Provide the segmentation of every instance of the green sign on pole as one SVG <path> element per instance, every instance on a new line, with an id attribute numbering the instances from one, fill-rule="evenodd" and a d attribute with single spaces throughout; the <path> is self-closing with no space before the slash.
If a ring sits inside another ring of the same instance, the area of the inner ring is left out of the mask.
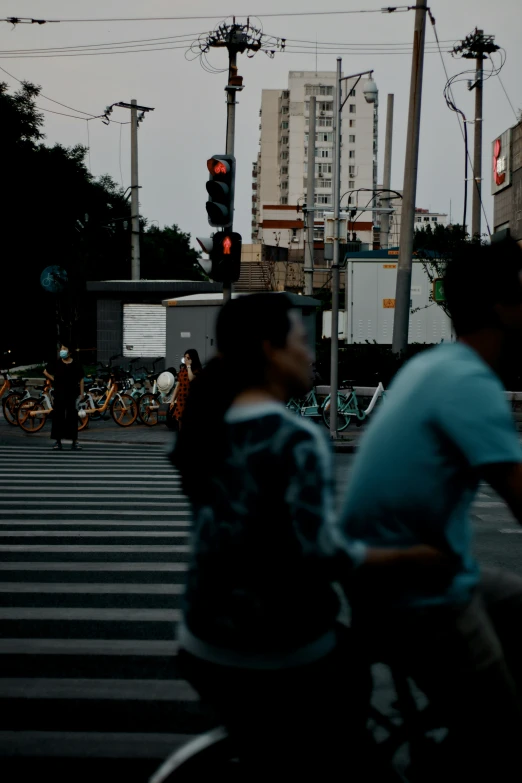
<path id="1" fill-rule="evenodd" d="M 438 278 L 433 281 L 433 300 L 437 303 L 445 302 L 445 296 L 444 292 L 443 283 L 444 282 L 442 278 Z"/>

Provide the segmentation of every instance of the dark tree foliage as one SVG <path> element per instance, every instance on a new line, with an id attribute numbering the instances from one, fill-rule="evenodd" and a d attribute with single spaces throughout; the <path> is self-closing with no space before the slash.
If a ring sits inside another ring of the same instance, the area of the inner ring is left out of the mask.
<path id="1" fill-rule="evenodd" d="M 4 329 L 0 338 L 0 366 L 18 363 L 38 361 L 53 355 L 58 336 L 74 347 L 93 348 L 96 342 L 95 304 L 85 296 L 86 280 L 129 279 L 131 263 L 130 240 L 130 205 L 121 188 L 108 176 L 94 178 L 85 165 L 86 149 L 82 144 L 67 148 L 58 144 L 49 147 L 44 143 L 43 116 L 34 103 L 41 89 L 25 81 L 15 93 L 9 93 L 6 83 L 0 83 L 0 146 L 3 156 L 2 309 L 4 317 Z M 194 264 L 198 254 L 189 247 L 189 237 L 173 226 L 162 231 L 147 230 L 144 239 L 142 276 L 151 279 L 199 279 Z M 69 283 L 65 291 L 58 295 L 49 294 L 40 286 L 40 274 L 50 264 L 66 269 Z"/>

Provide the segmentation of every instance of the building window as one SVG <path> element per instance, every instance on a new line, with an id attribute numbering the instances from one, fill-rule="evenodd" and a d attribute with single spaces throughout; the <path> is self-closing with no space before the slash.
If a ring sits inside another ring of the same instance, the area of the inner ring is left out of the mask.
<path id="1" fill-rule="evenodd" d="M 356 113 L 356 104 L 349 104 L 349 113 L 354 114 Z"/>
<path id="2" fill-rule="evenodd" d="M 281 108 L 282 114 L 288 114 L 289 110 L 289 107 L 287 106 L 282 106 L 282 110 Z"/>
<path id="3" fill-rule="evenodd" d="M 350 165 L 349 168 L 349 176 L 353 176 L 352 177 L 356 176 L 356 169 L 355 165 Z"/>
<path id="4" fill-rule="evenodd" d="M 324 229 L 320 227 L 314 227 L 314 240 L 321 241 L 323 241 L 324 237 Z"/>
<path id="5" fill-rule="evenodd" d="M 288 136 L 282 136 L 281 139 L 281 144 L 285 145 L 288 144 Z"/>
<path id="6" fill-rule="evenodd" d="M 281 175 L 284 175 L 288 174 L 288 166 L 283 166 L 285 167 L 281 167 Z"/>
<path id="7" fill-rule="evenodd" d="M 432 222 L 437 222 L 437 217 L 432 217 Z"/>
<path id="8" fill-rule="evenodd" d="M 331 174 L 332 172 L 332 164 L 330 163 L 320 163 L 318 164 L 317 165 L 317 171 L 318 173 L 327 174 Z"/>
<path id="9" fill-rule="evenodd" d="M 284 190 L 288 190 L 288 181 L 283 181 L 281 184 L 281 189 Z"/>
<path id="10" fill-rule="evenodd" d="M 318 134 L 318 141 L 325 142 L 332 142 L 333 140 L 333 133 L 331 132 L 322 132 Z"/>
<path id="11" fill-rule="evenodd" d="M 331 195 L 318 195 L 316 198 L 316 204 L 321 205 L 331 205 L 332 201 L 332 199 Z"/>
<path id="12" fill-rule="evenodd" d="M 356 120 L 354 119 L 350 119 L 349 122 L 349 127 L 351 128 L 355 128 L 356 126 Z"/>
<path id="13" fill-rule="evenodd" d="M 332 127 L 333 125 L 333 118 L 331 117 L 319 117 L 318 120 L 318 126 L 321 127 Z"/>
<path id="14" fill-rule="evenodd" d="M 349 150 L 349 157 L 350 159 L 354 159 L 355 157 L 355 150 Z"/>
<path id="15" fill-rule="evenodd" d="M 350 134 L 349 137 L 349 143 L 355 143 L 356 139 L 355 135 L 354 134 Z"/>
<path id="16" fill-rule="evenodd" d="M 331 188 L 332 186 L 332 179 L 319 178 L 315 180 L 315 187 L 318 188 Z"/>
<path id="17" fill-rule="evenodd" d="M 288 129 L 289 126 L 289 122 L 287 121 L 282 121 L 281 124 L 281 128 L 284 129 Z"/>
<path id="18" fill-rule="evenodd" d="M 305 85 L 305 95 L 308 96 L 312 95 L 321 96 L 333 96 L 333 86 L 315 85 Z"/>
<path id="19" fill-rule="evenodd" d="M 281 196 L 281 197 L 280 201 L 282 205 L 287 205 L 288 203 L 288 196 Z"/>
<path id="20" fill-rule="evenodd" d="M 349 93 L 349 97 L 355 97 L 356 95 L 356 89 L 354 88 L 352 89 L 351 89 Z"/>
<path id="21" fill-rule="evenodd" d="M 424 217 L 424 222 L 429 222 L 429 217 Z"/>
<path id="22" fill-rule="evenodd" d="M 355 181 L 351 180 L 349 180 L 348 185 L 348 187 L 350 190 L 355 188 Z"/>
<path id="23" fill-rule="evenodd" d="M 329 149 L 321 149 L 320 152 L 320 157 L 323 158 L 327 158 L 331 157 L 331 150 Z"/>
<path id="24" fill-rule="evenodd" d="M 422 219 L 419 215 L 418 217 L 417 215 L 416 220 L 417 223 L 421 223 L 422 221 Z"/>
<path id="25" fill-rule="evenodd" d="M 287 90 L 288 91 L 283 91 L 282 96 L 282 98 L 286 100 L 289 99 L 290 95 L 289 91 Z"/>
<path id="26" fill-rule="evenodd" d="M 333 106 L 332 102 L 320 102 L 319 105 L 319 111 L 332 111 Z"/>
<path id="27" fill-rule="evenodd" d="M 284 160 L 288 160 L 289 156 L 289 155 L 288 151 L 282 151 L 281 154 L 281 159 Z"/>

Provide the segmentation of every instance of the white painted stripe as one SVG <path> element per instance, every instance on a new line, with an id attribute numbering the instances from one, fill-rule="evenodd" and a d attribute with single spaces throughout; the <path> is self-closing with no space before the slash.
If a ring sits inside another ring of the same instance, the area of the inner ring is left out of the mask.
<path id="1" fill-rule="evenodd" d="M 118 479 L 109 480 L 95 478 L 91 479 L 82 478 L 82 485 L 94 485 L 101 486 L 106 484 L 118 487 L 125 485 L 145 485 L 160 489 L 165 486 L 166 482 L 162 479 L 161 480 L 147 479 L 133 480 L 126 481 Z M 31 487 L 35 484 L 41 484 L 45 486 L 60 486 L 64 485 L 77 486 L 78 478 L 62 477 L 56 478 L 56 473 L 54 482 L 38 476 L 31 476 L 30 481 Z M 0 478 L 0 486 L 5 485 L 8 487 L 18 483 L 26 487 L 28 483 L 27 479 L 8 479 Z M 177 485 L 181 485 L 181 481 L 175 478 L 169 480 L 168 484 L 173 487 Z"/>
<path id="2" fill-rule="evenodd" d="M 513 534 L 517 535 L 518 534 L 522 534 L 522 528 L 508 528 L 506 529 L 500 529 L 499 533 L 506 534 Z"/>
<path id="3" fill-rule="evenodd" d="M 162 701 L 198 701 L 198 696 L 189 684 L 183 680 L 125 679 L 41 678 L 0 678 L 0 698 L 45 699 L 80 699 Z"/>
<path id="4" fill-rule="evenodd" d="M 0 552 L 26 552 L 31 553 L 38 552 L 43 553 L 60 552 L 75 553 L 73 552 L 88 553 L 142 553 L 146 552 L 151 553 L 183 553 L 190 552 L 191 548 L 186 545 L 172 545 L 150 546 L 138 544 L 134 546 L 130 545 L 30 545 L 0 545 Z"/>
<path id="5" fill-rule="evenodd" d="M 38 526 L 59 527 L 65 526 L 86 527 L 92 526 L 101 527 L 122 527 L 130 530 L 143 527 L 166 528 L 191 527 L 192 523 L 187 520 L 177 520 L 172 522 L 166 521 L 160 521 L 142 520 L 138 522 L 113 520 L 104 521 L 88 520 L 56 520 L 50 521 L 38 519 L 25 520 L 6 520 L 0 519 L 0 535 L 2 535 L 2 528 L 9 527 L 17 528 L 32 525 Z M 43 532 L 47 535 L 47 531 Z"/>
<path id="6" fill-rule="evenodd" d="M 60 621 L 75 621 L 132 622 L 178 622 L 181 618 L 181 611 L 176 609 L 102 608 L 88 608 L 50 607 L 37 608 L 33 607 L 0 607 L 0 620 Z"/>
<path id="7" fill-rule="evenodd" d="M 53 538 L 117 538 L 121 539 L 128 538 L 132 539 L 143 538 L 181 538 L 185 539 L 190 537 L 190 533 L 178 531 L 119 531 L 82 531 L 78 530 L 66 531 L 32 530 L 6 531 L 0 530 L 0 540 L 8 538 L 32 538 L 36 537 Z"/>
<path id="8" fill-rule="evenodd" d="M 505 503 L 501 501 L 493 501 L 489 502 L 477 501 L 472 504 L 472 510 L 475 508 L 482 508 L 503 507 L 507 508 Z"/>
<path id="9" fill-rule="evenodd" d="M 85 473 L 85 469 L 79 469 L 77 470 L 68 468 L 66 471 L 57 473 L 57 470 L 48 473 L 38 469 L 38 476 L 59 479 L 62 475 L 66 477 L 81 478 Z M 127 470 L 123 469 L 116 471 L 114 469 L 110 471 L 102 471 L 105 478 L 110 477 L 117 479 L 120 477 L 125 478 L 134 475 L 141 477 L 147 473 L 144 469 L 136 468 Z M 31 478 L 35 472 L 22 472 L 18 469 L 3 469 L 2 473 L 5 478 L 16 477 L 26 477 Z M 164 476 L 168 478 L 172 475 L 169 470 L 160 470 L 158 469 L 154 471 L 154 476 Z M 93 468 L 89 473 L 89 475 L 95 476 L 97 471 Z"/>
<path id="10" fill-rule="evenodd" d="M 13 505 L 21 505 L 26 506 L 31 505 L 44 506 L 48 505 L 59 506 L 65 505 L 68 506 L 74 505 L 66 501 L 54 500 L 48 501 L 44 498 L 62 498 L 75 499 L 79 505 L 95 505 L 102 509 L 106 506 L 125 506 L 129 505 L 152 506 L 162 506 L 189 507 L 189 502 L 177 500 L 171 503 L 171 499 L 179 498 L 181 496 L 174 494 L 161 496 L 170 502 L 160 502 L 137 499 L 130 501 L 105 500 L 105 497 L 95 501 L 89 501 L 82 499 L 92 497 L 92 493 L 84 495 L 76 493 L 75 494 L 49 493 L 42 494 L 38 500 L 27 500 L 27 494 L 11 494 L 6 496 L 10 498 L 20 498 L 15 500 L 1 498 L 0 506 Z M 110 498 L 124 498 L 129 496 L 125 494 L 111 493 Z"/>
<path id="11" fill-rule="evenodd" d="M 60 515 L 64 514 L 87 515 L 93 516 L 94 514 L 101 520 L 105 519 L 103 512 L 107 514 L 117 514 L 120 516 L 144 516 L 148 517 L 157 516 L 180 516 L 187 517 L 187 511 L 165 511 L 133 510 L 120 510 L 116 509 L 112 510 L 104 509 L 101 506 L 98 511 L 93 509 L 57 509 L 52 510 L 42 509 L 37 513 L 44 515 Z M 2 511 L 2 504 L 0 500 L 0 519 L 2 513 L 17 514 L 34 514 L 34 510 L 12 509 Z M 136 505 L 135 503 L 130 505 Z"/>
<path id="12" fill-rule="evenodd" d="M 10 655 L 14 654 L 29 655 L 77 655 L 160 656 L 174 656 L 179 648 L 178 643 L 173 641 L 152 640 L 104 639 L 26 639 L 20 638 L 8 639 L 0 639 L 0 655 Z"/>
<path id="13" fill-rule="evenodd" d="M 193 736 L 182 734 L 139 733 L 55 732 L 21 731 L 0 731 L 0 754 L 2 758 L 68 758 L 81 759 L 85 758 L 108 759 L 157 759 L 158 765 L 174 751 L 193 738 Z M 81 761 L 75 765 L 81 765 Z"/>
<path id="14" fill-rule="evenodd" d="M 169 572 L 187 572 L 189 567 L 188 563 L 142 562 L 66 562 L 10 561 L 1 563 L 0 571 L 22 571 L 83 572 L 95 572 L 99 573 L 114 572 L 144 573 Z"/>
<path id="15" fill-rule="evenodd" d="M 7 593 L 28 594 L 37 593 L 60 594 L 105 594 L 170 595 L 181 595 L 184 591 L 184 584 L 147 584 L 125 583 L 42 583 L 16 582 L 0 582 L 0 593 Z"/>

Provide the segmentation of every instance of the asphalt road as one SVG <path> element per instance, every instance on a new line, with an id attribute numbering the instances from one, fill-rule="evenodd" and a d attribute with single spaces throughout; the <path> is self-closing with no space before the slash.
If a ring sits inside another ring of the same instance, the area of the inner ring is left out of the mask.
<path id="1" fill-rule="evenodd" d="M 164 452 L 171 437 L 157 430 L 158 445 L 94 441 L 83 440 L 83 452 L 51 452 L 48 439 L 25 436 L 0 423 L 0 743 L 3 770 L 13 769 L 20 780 L 35 772 L 50 774 L 55 782 L 72 779 L 79 770 L 105 780 L 145 781 L 164 757 L 189 737 L 213 725 L 216 717 L 203 710 L 191 688 L 181 679 L 175 663 L 175 631 L 188 556 L 190 513 Z M 501 566 L 522 573 L 522 532 L 498 497 L 485 485 L 480 492 L 473 511 L 477 555 L 484 564 Z M 388 714 L 395 696 L 385 668 L 375 669 L 377 705 Z M 336 454 L 335 463 L 339 498 L 349 479 L 354 457 Z M 130 441 L 134 430 L 115 430 L 110 429 Z"/>

